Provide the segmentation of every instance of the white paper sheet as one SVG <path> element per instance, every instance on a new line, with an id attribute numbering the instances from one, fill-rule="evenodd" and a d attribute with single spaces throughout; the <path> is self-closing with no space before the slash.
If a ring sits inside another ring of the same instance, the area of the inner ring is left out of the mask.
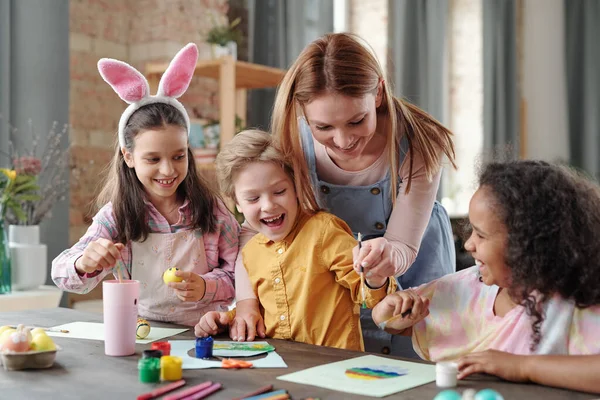
<path id="1" fill-rule="evenodd" d="M 81 322 L 73 322 L 66 324 L 52 327 L 53 330 L 68 330 L 70 333 L 64 333 L 53 331 L 48 331 L 47 335 L 55 337 L 74 338 L 104 341 L 104 330 L 103 323 Z M 188 329 L 169 328 L 151 327 L 149 335 L 144 339 L 137 339 L 135 343 L 142 344 L 146 344 L 173 336 L 188 330 Z"/>
<path id="2" fill-rule="evenodd" d="M 308 385 L 316 386 L 338 391 L 374 397 L 382 397 L 435 381 L 435 366 L 431 365 L 397 360 L 372 355 L 368 355 L 338 362 L 318 366 L 278 377 L 277 379 Z M 398 372 L 403 375 L 394 377 L 383 377 L 384 373 L 377 379 L 366 380 L 359 377 L 368 375 L 374 370 L 389 371 L 388 376 L 392 376 Z"/>

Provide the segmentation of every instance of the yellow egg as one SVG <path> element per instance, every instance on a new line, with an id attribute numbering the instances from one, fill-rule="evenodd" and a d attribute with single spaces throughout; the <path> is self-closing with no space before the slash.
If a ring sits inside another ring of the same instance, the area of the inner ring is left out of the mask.
<path id="1" fill-rule="evenodd" d="M 34 337 L 38 335 L 47 335 L 46 331 L 42 328 L 35 328 L 31 330 L 31 333 L 33 337 Z"/>
<path id="2" fill-rule="evenodd" d="M 147 337 L 150 332 L 151 328 L 150 325 L 147 320 L 146 320 L 142 318 L 138 318 L 137 321 L 136 335 L 137 339 L 143 339 Z"/>
<path id="3" fill-rule="evenodd" d="M 0 334 L 1 336 L 3 332 L 7 330 L 11 330 L 14 331 L 15 329 L 10 326 L 1 326 L 0 329 Z"/>
<path id="4" fill-rule="evenodd" d="M 34 336 L 31 345 L 31 350 L 40 351 L 45 351 L 56 350 L 56 346 L 52 339 L 44 333 L 45 334 L 38 334 Z"/>
<path id="5" fill-rule="evenodd" d="M 179 268 L 177 268 L 173 267 L 166 270 L 163 275 L 163 280 L 165 284 L 167 284 L 171 282 L 179 282 L 183 281 L 183 278 L 181 277 L 176 276 L 174 272 L 179 271 Z"/>

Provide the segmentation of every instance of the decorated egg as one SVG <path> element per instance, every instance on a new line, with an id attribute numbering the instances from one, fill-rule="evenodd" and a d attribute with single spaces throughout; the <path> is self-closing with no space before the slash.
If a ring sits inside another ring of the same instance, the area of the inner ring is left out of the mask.
<path id="1" fill-rule="evenodd" d="M 183 281 L 183 278 L 175 275 L 175 272 L 180 271 L 179 268 L 171 267 L 173 268 L 168 268 L 163 274 L 163 280 L 165 284 L 167 284 L 171 282 L 179 282 Z"/>
<path id="2" fill-rule="evenodd" d="M 29 351 L 30 347 L 31 339 L 31 334 L 29 329 L 25 328 L 20 324 L 16 331 L 3 335 L 3 341 L 0 345 L 2 352 L 24 352 Z"/>
<path id="3" fill-rule="evenodd" d="M 137 320 L 136 337 L 138 339 L 143 339 L 147 337 L 150 332 L 151 328 L 150 325 L 147 320 L 142 318 L 138 318 Z"/>
<path id="4" fill-rule="evenodd" d="M 503 396 L 499 393 L 496 391 L 492 389 L 485 389 L 478 391 L 475 395 L 475 400 L 504 400 Z"/>
<path id="5" fill-rule="evenodd" d="M 457 391 L 453 390 L 444 390 L 440 392 L 434 397 L 434 400 L 461 400 L 462 397 Z"/>

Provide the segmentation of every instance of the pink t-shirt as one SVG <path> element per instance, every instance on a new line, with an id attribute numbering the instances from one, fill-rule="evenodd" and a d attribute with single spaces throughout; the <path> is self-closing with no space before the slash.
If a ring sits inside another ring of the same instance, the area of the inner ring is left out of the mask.
<path id="1" fill-rule="evenodd" d="M 532 328 L 532 317 L 528 316 L 523 306 L 517 306 L 501 317 L 495 315 L 493 309 L 499 287 L 495 285 L 488 286 L 478 280 L 478 267 L 473 267 L 448 275 L 413 289 L 419 294 L 430 299 L 430 315 L 413 327 L 412 340 L 414 349 L 423 359 L 436 362 L 444 360 L 453 360 L 470 353 L 491 349 L 518 354 L 532 354 L 530 349 Z M 545 303 L 545 318 L 541 327 L 542 337 L 535 354 L 600 354 L 600 305 L 583 309 L 575 307 L 573 302 L 554 296 Z"/>
<path id="2" fill-rule="evenodd" d="M 392 247 L 391 257 L 396 268 L 396 276 L 403 275 L 414 262 L 418 252 L 422 238 L 430 218 L 440 181 L 441 170 L 434 175 L 431 181 L 427 179 L 424 161 L 419 152 L 414 153 L 411 189 L 408 195 L 404 193 L 405 183 L 400 186 L 395 206 L 390 216 L 387 230 L 384 235 Z M 315 154 L 318 175 L 321 179 L 333 184 L 363 186 L 375 184 L 388 174 L 389 165 L 386 151 L 370 166 L 361 171 L 348 172 L 340 168 L 332 161 L 323 145 L 314 140 Z M 245 244 L 256 232 L 248 224 L 244 222 L 240 239 L 240 252 L 237 259 L 235 273 L 237 301 L 256 297 L 252 291 L 247 273 L 242 263 L 241 250 Z M 399 171 L 399 178 L 406 183 L 410 175 L 410 168 L 409 157 L 407 154 Z"/>

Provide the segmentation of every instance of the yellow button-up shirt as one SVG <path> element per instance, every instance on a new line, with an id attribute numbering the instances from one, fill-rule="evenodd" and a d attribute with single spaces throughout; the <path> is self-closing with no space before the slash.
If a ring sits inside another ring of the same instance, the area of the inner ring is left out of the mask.
<path id="1" fill-rule="evenodd" d="M 362 300 L 359 275 L 354 271 L 352 250 L 357 243 L 346 223 L 332 214 L 320 212 L 312 216 L 300 215 L 293 229 L 285 239 L 274 243 L 262 234 L 255 235 L 245 246 L 242 251 L 244 265 L 248 272 L 252 287 L 259 301 L 268 337 L 354 350 L 364 350 L 359 317 Z M 365 284 L 367 306 L 371 308 L 391 291 L 396 289 L 395 279 L 390 279 L 387 285 L 377 289 L 371 289 Z"/>

